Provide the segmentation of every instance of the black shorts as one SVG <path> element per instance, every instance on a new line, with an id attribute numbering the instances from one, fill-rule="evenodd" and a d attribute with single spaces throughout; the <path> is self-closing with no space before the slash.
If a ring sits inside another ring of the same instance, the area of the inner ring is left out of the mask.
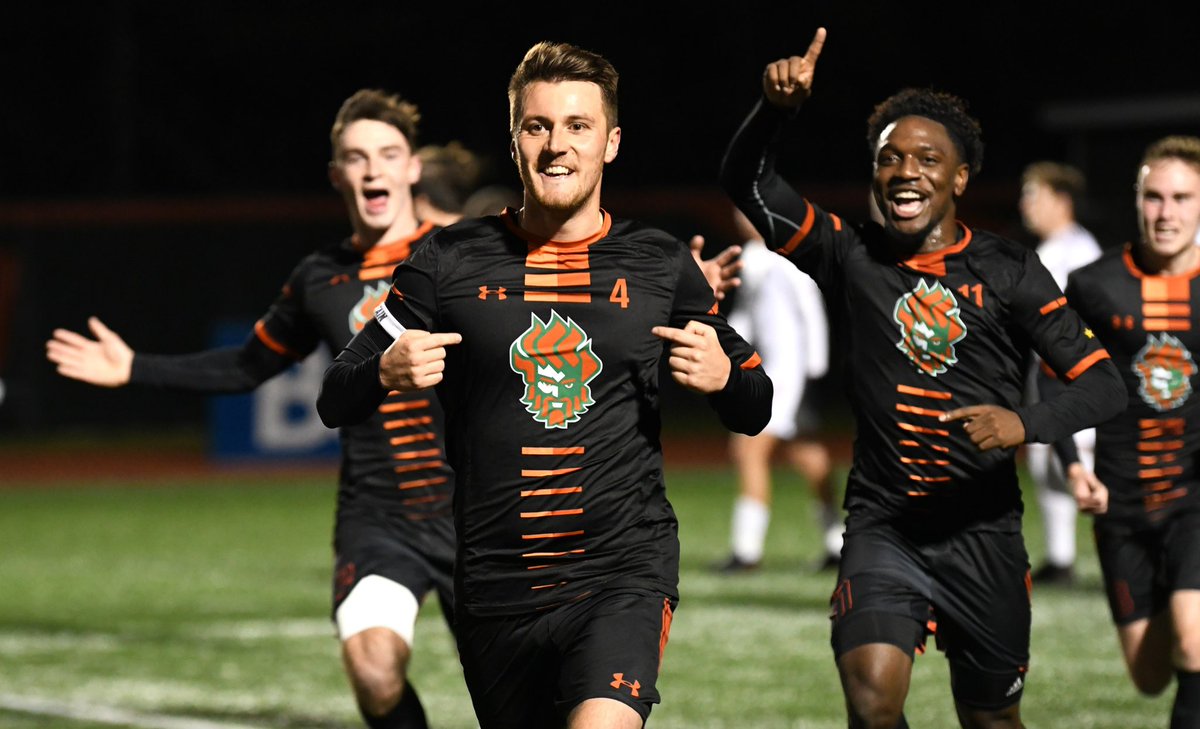
<path id="1" fill-rule="evenodd" d="M 338 608 L 359 581 L 370 575 L 377 575 L 404 586 L 422 603 L 430 591 L 437 590 L 440 607 L 449 625 L 453 626 L 453 572 L 455 556 L 455 535 L 452 517 L 447 515 L 421 519 L 411 519 L 399 514 L 390 514 L 370 499 L 358 499 L 341 503 L 337 511 L 334 538 L 335 564 L 333 580 L 333 611 L 335 615 Z"/>
<path id="2" fill-rule="evenodd" d="M 485 617 L 458 615 L 457 641 L 465 678 L 481 729 L 559 729 L 572 709 L 589 698 L 611 698 L 629 705 L 646 720 L 653 705 L 661 700 L 656 685 L 663 651 L 667 641 L 674 604 L 671 599 L 659 593 L 613 589 L 538 613 L 514 616 Z"/>
<path id="3" fill-rule="evenodd" d="M 1112 618 L 1117 625 L 1123 625 L 1151 617 L 1167 609 L 1171 593 L 1177 590 L 1200 589 L 1200 513 L 1189 512 L 1178 515 L 1151 527 L 1139 527 L 1101 518 L 1094 521 L 1094 535 Z"/>
<path id="4" fill-rule="evenodd" d="M 831 599 L 832 643 L 836 657 L 868 643 L 891 643 L 910 654 L 924 651 L 926 636 L 932 633 L 949 660 L 954 698 L 961 704 L 982 709 L 1001 709 L 1021 700 L 1029 658 L 1031 612 L 1028 556 L 1020 533 L 962 532 L 932 541 L 914 541 L 888 525 L 874 525 L 856 529 L 853 520 L 845 534 L 837 586 Z"/>

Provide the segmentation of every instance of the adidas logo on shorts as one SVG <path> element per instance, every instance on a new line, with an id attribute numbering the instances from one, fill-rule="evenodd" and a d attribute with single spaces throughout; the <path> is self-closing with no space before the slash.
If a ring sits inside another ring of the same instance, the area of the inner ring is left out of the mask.
<path id="1" fill-rule="evenodd" d="M 1020 691 L 1023 687 L 1023 681 L 1022 677 L 1018 676 L 1008 690 L 1004 696 L 1009 697 Z"/>

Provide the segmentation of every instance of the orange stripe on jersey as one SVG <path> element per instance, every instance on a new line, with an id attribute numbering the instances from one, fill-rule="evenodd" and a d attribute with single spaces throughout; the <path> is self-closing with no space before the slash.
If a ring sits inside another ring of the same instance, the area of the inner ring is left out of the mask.
<path id="1" fill-rule="evenodd" d="M 524 280 L 526 286 L 543 287 L 584 286 L 590 285 L 591 281 L 590 272 L 581 272 L 583 273 L 526 274 Z"/>
<path id="2" fill-rule="evenodd" d="M 1105 349 L 1099 349 L 1086 356 L 1067 372 L 1064 376 L 1067 381 L 1072 381 L 1096 363 L 1103 360 L 1111 358 L 1109 354 Z"/>
<path id="3" fill-rule="evenodd" d="M 953 398 L 951 392 L 936 391 L 913 387 L 901 384 L 897 384 L 897 392 L 901 393 L 934 399 L 943 400 L 948 400 Z"/>
<path id="4" fill-rule="evenodd" d="M 392 446 L 397 446 L 411 443 L 434 440 L 436 436 L 432 433 L 425 433 L 406 436 L 400 436 L 392 438 L 389 441 Z"/>
<path id="5" fill-rule="evenodd" d="M 1191 312 L 1190 305 L 1186 303 L 1143 303 L 1143 315 L 1146 317 L 1161 317 L 1165 318 L 1174 317 L 1178 317 L 1187 318 L 1191 316 Z"/>
<path id="6" fill-rule="evenodd" d="M 533 249 L 527 254 L 526 267 L 535 268 L 563 270 L 589 270 L 589 260 L 587 250 L 576 251 L 544 249 Z"/>
<path id="7" fill-rule="evenodd" d="M 1038 312 L 1042 315 L 1046 315 L 1067 305 L 1067 300 L 1064 296 L 1048 303 L 1040 308 Z"/>
<path id="8" fill-rule="evenodd" d="M 900 461 L 906 464 L 927 465 L 946 466 L 950 465 L 950 461 L 946 460 L 917 459 L 906 457 L 901 457 Z"/>
<path id="9" fill-rule="evenodd" d="M 1144 486 L 1147 490 L 1154 491 L 1161 491 L 1166 490 L 1174 486 L 1174 482 L 1169 480 L 1160 481 L 1146 484 Z"/>
<path id="10" fill-rule="evenodd" d="M 1190 281 L 1200 269 L 1194 269 L 1193 271 L 1177 276 L 1149 276 L 1142 278 L 1142 297 L 1144 302 L 1185 302 L 1190 300 Z"/>
<path id="11" fill-rule="evenodd" d="M 433 420 L 432 416 L 422 416 L 397 420 L 385 421 L 384 428 L 388 430 L 431 424 Z"/>
<path id="12" fill-rule="evenodd" d="M 1185 420 L 1181 418 L 1171 418 L 1157 419 L 1148 418 L 1144 419 L 1139 419 L 1138 424 L 1141 429 L 1160 427 L 1168 429 L 1182 435 L 1186 424 Z"/>
<path id="13" fill-rule="evenodd" d="M 1186 319 L 1143 319 L 1143 328 L 1147 331 L 1190 331 L 1191 327 L 1190 321 Z"/>
<path id="14" fill-rule="evenodd" d="M 394 472 L 398 474 L 428 469 L 433 469 L 440 468 L 445 465 L 443 461 L 432 461 L 393 467 Z"/>
<path id="15" fill-rule="evenodd" d="M 842 221 L 837 215 L 830 213 L 830 217 L 833 223 L 834 231 L 842 231 Z"/>
<path id="16" fill-rule="evenodd" d="M 1139 478 L 1144 479 L 1155 479 L 1181 475 L 1183 471 L 1182 465 L 1162 468 L 1152 469 L 1139 469 L 1138 474 Z"/>
<path id="17" fill-rule="evenodd" d="M 916 441 L 912 440 L 901 440 L 898 445 L 909 447 L 920 447 L 920 443 Z"/>
<path id="18" fill-rule="evenodd" d="M 740 365 L 739 364 L 740 369 L 747 370 L 756 368 L 760 366 L 762 361 L 761 356 L 755 351 L 751 357 Z"/>
<path id="19" fill-rule="evenodd" d="M 1180 450 L 1184 447 L 1184 442 L 1180 440 L 1171 440 L 1173 441 L 1139 442 L 1136 446 L 1137 450 L 1145 452 L 1156 452 Z"/>
<path id="20" fill-rule="evenodd" d="M 901 422 L 897 422 L 898 427 L 905 431 L 932 435 L 949 436 L 949 431 L 941 429 L 936 429 L 923 427 Z"/>
<path id="21" fill-rule="evenodd" d="M 949 453 L 951 451 L 948 447 L 936 445 L 929 445 L 934 450 L 945 453 Z"/>
<path id="22" fill-rule="evenodd" d="M 922 491 L 907 491 L 906 495 L 910 497 L 924 497 L 932 495 L 930 492 Z"/>
<path id="23" fill-rule="evenodd" d="M 393 459 L 400 460 L 413 460 L 423 458 L 437 457 L 441 455 L 440 449 L 426 449 L 428 450 L 412 451 L 401 453 L 393 454 Z"/>
<path id="24" fill-rule="evenodd" d="M 810 232 L 815 221 L 815 211 L 812 205 L 806 200 L 806 212 L 805 217 L 796 233 L 778 251 L 785 255 L 794 251 Z"/>
<path id="25" fill-rule="evenodd" d="M 948 482 L 952 480 L 950 476 L 938 477 L 919 476 L 914 474 L 909 474 L 908 477 L 910 480 L 928 483 L 937 483 Z"/>
<path id="26" fill-rule="evenodd" d="M 1139 465 L 1146 466 L 1156 465 L 1160 462 L 1160 458 L 1157 456 L 1139 456 L 1138 461 Z"/>
<path id="27" fill-rule="evenodd" d="M 399 239 L 377 243 L 363 253 L 363 266 L 378 266 L 385 263 L 395 264 L 408 257 L 412 244 L 431 231 L 434 226 L 432 222 L 424 222 L 408 235 Z M 360 246 L 356 236 L 354 243 L 356 248 Z"/>
<path id="28" fill-rule="evenodd" d="M 359 269 L 358 276 L 359 279 L 365 281 L 391 278 L 398 263 L 399 262 L 373 267 Z"/>
<path id="29" fill-rule="evenodd" d="M 579 536 L 584 535 L 584 530 L 575 530 L 577 531 L 549 533 L 531 534 L 522 535 L 522 540 L 528 540 L 551 539 Z"/>
<path id="30" fill-rule="evenodd" d="M 571 467 L 560 469 L 521 469 L 521 476 L 526 477 L 544 477 L 562 475 L 573 473 L 582 470 L 582 467 Z"/>
<path id="31" fill-rule="evenodd" d="M 960 252 L 968 246 L 972 239 L 972 231 L 960 222 L 957 222 L 963 233 L 962 239 L 953 245 L 932 252 L 915 254 L 901 264 L 916 271 L 942 277 L 946 274 L 945 257 Z"/>
<path id="32" fill-rule="evenodd" d="M 582 514 L 584 510 L 581 508 L 574 509 L 554 510 L 534 512 L 520 512 L 520 518 L 526 519 L 531 518 L 537 518 L 578 515 Z"/>
<path id="33" fill-rule="evenodd" d="M 519 493 L 522 498 L 538 496 L 563 495 L 577 493 L 582 493 L 582 487 L 565 487 L 563 488 L 554 488 L 544 489 L 524 490 Z"/>
<path id="34" fill-rule="evenodd" d="M 409 498 L 402 500 L 402 505 L 412 505 L 433 503 L 446 500 L 450 497 L 445 494 L 435 494 L 426 496 Z"/>
<path id="35" fill-rule="evenodd" d="M 591 293 L 564 293 L 549 291 L 534 291 L 526 290 L 523 297 L 524 301 L 535 302 L 562 303 L 591 303 Z"/>
<path id="36" fill-rule="evenodd" d="M 1181 487 L 1169 492 L 1149 494 L 1144 499 L 1145 508 L 1149 511 L 1152 511 L 1161 508 L 1171 501 L 1186 496 L 1188 491 L 1185 487 Z"/>
<path id="37" fill-rule="evenodd" d="M 506 209 L 499 216 L 511 232 L 527 242 L 539 247 L 548 245 L 553 247 L 570 249 L 586 246 L 608 235 L 612 225 L 612 219 L 608 212 L 601 208 L 602 224 L 597 232 L 586 238 L 575 241 L 560 241 L 539 237 L 521 227 L 510 209 Z"/>
<path id="38" fill-rule="evenodd" d="M 292 351 L 269 335 L 263 321 L 259 319 L 254 326 L 254 332 L 258 339 L 266 346 L 277 354 L 294 359 L 302 359 L 302 356 Z"/>
<path id="39" fill-rule="evenodd" d="M 919 415 L 933 417 L 939 417 L 946 411 L 934 410 L 908 405 L 901 403 L 897 403 L 896 406 L 897 411 Z"/>
<path id="40" fill-rule="evenodd" d="M 661 672 L 661 663 L 669 638 L 670 628 L 672 623 L 673 615 L 670 604 L 670 599 L 664 598 L 660 633 L 659 654 L 659 669 Z"/>
<path id="41" fill-rule="evenodd" d="M 541 565 L 531 565 L 526 567 L 527 570 L 540 570 L 550 568 L 557 565 L 543 564 Z"/>
<path id="42" fill-rule="evenodd" d="M 385 403 L 379 407 L 379 411 L 386 414 L 417 409 L 427 409 L 430 405 L 430 400 L 414 400 L 416 401 L 389 403 Z"/>
<path id="43" fill-rule="evenodd" d="M 403 482 L 397 485 L 399 490 L 406 490 L 444 484 L 449 480 L 445 477 L 436 477 L 432 478 Z"/>
<path id="44" fill-rule="evenodd" d="M 581 554 L 585 553 L 585 549 L 574 549 L 574 550 L 555 552 L 542 552 L 524 553 L 520 556 L 524 558 L 539 558 L 560 557 L 575 554 Z"/>
<path id="45" fill-rule="evenodd" d="M 585 446 L 574 446 L 572 447 L 521 447 L 521 455 L 581 455 L 585 453 Z"/>

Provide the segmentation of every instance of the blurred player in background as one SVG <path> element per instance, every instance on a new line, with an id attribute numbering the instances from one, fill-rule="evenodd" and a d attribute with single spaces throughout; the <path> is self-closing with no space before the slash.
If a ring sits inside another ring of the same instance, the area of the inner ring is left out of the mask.
<path id="1" fill-rule="evenodd" d="M 1060 288 L 1065 289 L 1069 272 L 1099 258 L 1101 250 L 1093 235 L 1077 222 L 1077 212 L 1081 207 L 1086 187 L 1084 175 L 1074 167 L 1050 161 L 1039 161 L 1027 166 L 1023 174 L 1019 208 L 1024 226 L 1038 238 L 1037 254 Z M 1091 470 L 1094 456 L 1095 429 L 1089 428 L 1053 444 L 1030 443 L 1026 445 L 1027 464 L 1035 484 L 1046 540 L 1046 561 L 1032 572 L 1033 583 L 1066 585 L 1073 583 L 1076 552 L 1076 504 L 1067 482 L 1064 465 L 1080 461 L 1075 467 Z M 1038 380 L 1053 376 L 1034 353 L 1026 395 L 1028 402 L 1037 402 L 1039 389 Z"/>
<path id="2" fill-rule="evenodd" d="M 1195 242 L 1200 231 L 1200 137 L 1178 136 L 1161 139 L 1146 149 L 1137 177 L 1138 243 L 1107 252 L 1099 260 L 1071 274 L 1066 294 L 1112 355 L 1124 379 L 1128 406 L 1122 415 L 1098 426 L 1095 469 L 1072 468 L 1072 488 L 1084 509 L 1095 512 L 1094 533 L 1110 609 L 1130 676 L 1138 690 L 1151 696 L 1161 693 L 1175 676 L 1177 688 L 1169 728 L 1196 729 L 1200 726 L 1200 472 L 1196 461 L 1200 450 L 1200 366 L 1195 358 L 1200 346 L 1200 249 Z"/>
<path id="3" fill-rule="evenodd" d="M 393 269 L 437 227 L 418 218 L 411 190 L 423 171 L 420 159 L 414 153 L 419 115 L 415 105 L 379 90 L 360 90 L 344 102 L 331 129 L 330 181 L 345 201 L 353 235 L 304 258 L 293 271 L 277 299 L 242 346 L 181 355 L 136 353 L 96 317 L 88 321 L 96 341 L 66 330 L 55 330 L 46 354 L 62 375 L 107 388 L 132 384 L 196 392 L 225 393 L 250 391 L 309 355 L 323 342 L 336 353 L 360 330 L 387 293 Z M 427 727 L 424 710 L 407 674 L 419 604 L 434 589 L 449 623 L 452 607 L 454 536 L 451 508 L 453 475 L 445 460 L 439 403 L 429 394 L 390 393 L 367 420 L 341 429 L 342 460 L 334 538 L 333 611 L 346 671 L 365 722 L 375 729 Z"/>
<path id="4" fill-rule="evenodd" d="M 480 157 L 456 140 L 444 145 L 426 145 L 418 149 L 416 155 L 421 164 L 421 177 L 412 188 L 414 209 L 419 220 L 430 222 L 443 227 L 454 223 L 464 217 L 471 217 L 464 208 L 469 198 L 477 189 L 483 173 L 483 163 Z"/>
<path id="5" fill-rule="evenodd" d="M 824 553 L 819 565 L 823 570 L 837 565 L 841 550 L 843 518 L 835 499 L 832 463 L 828 448 L 816 436 L 820 428 L 819 413 L 813 403 L 812 383 L 827 374 L 829 354 L 829 331 L 821 293 L 811 278 L 768 248 L 744 214 L 733 207 L 734 226 L 742 246 L 740 281 L 736 300 L 729 317 L 730 325 L 757 348 L 774 386 L 771 420 L 759 435 L 731 434 L 730 449 L 737 470 L 738 494 L 732 513 L 731 556 L 717 567 L 721 573 L 736 573 L 756 569 L 762 560 L 771 511 L 771 458 L 781 447 L 790 465 L 803 477 L 818 502 L 818 521 L 821 529 Z"/>

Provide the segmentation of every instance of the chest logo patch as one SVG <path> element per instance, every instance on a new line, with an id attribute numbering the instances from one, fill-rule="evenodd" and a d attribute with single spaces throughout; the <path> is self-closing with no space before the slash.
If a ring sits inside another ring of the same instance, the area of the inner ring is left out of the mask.
<path id="1" fill-rule="evenodd" d="M 363 296 L 351 309 L 348 317 L 349 329 L 352 335 L 356 334 L 361 331 L 367 322 L 374 318 L 374 310 L 386 300 L 389 290 L 389 283 L 385 281 L 380 281 L 373 286 L 367 285 L 363 287 Z"/>
<path id="2" fill-rule="evenodd" d="M 1154 335 L 1147 336 L 1147 343 L 1138 353 L 1131 366 L 1139 381 L 1138 393 L 1145 402 L 1157 411 L 1171 410 L 1183 404 L 1192 392 L 1191 378 L 1198 370 L 1190 353 L 1180 340 L 1168 334 Z"/>
<path id="3" fill-rule="evenodd" d="M 589 384 L 602 370 L 602 363 L 592 350 L 592 341 L 584 330 L 569 318 L 565 320 L 552 310 L 549 320 L 544 322 L 535 314 L 531 314 L 531 326 L 513 342 L 510 348 L 510 365 L 513 371 L 521 376 L 524 384 L 524 394 L 520 401 L 535 420 L 548 428 L 566 428 L 580 418 L 594 402 Z"/>
<path id="4" fill-rule="evenodd" d="M 895 345 L 924 373 L 934 377 L 945 372 L 958 361 L 954 345 L 966 336 L 967 330 L 961 318 L 959 305 L 953 293 L 938 282 L 929 287 L 923 278 L 914 290 L 905 294 L 898 299 L 894 308 L 893 317 L 900 330 L 900 339 Z"/>

